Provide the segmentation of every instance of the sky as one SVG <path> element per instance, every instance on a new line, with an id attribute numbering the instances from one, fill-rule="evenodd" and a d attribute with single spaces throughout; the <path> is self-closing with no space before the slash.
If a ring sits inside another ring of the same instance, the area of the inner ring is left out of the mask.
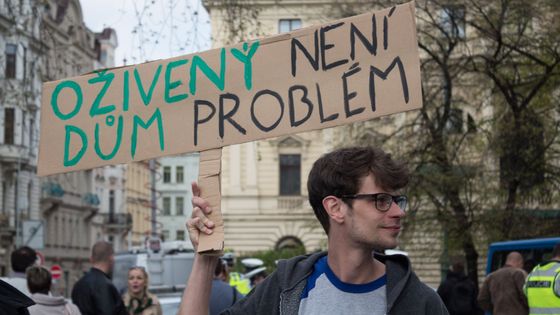
<path id="1" fill-rule="evenodd" d="M 119 44 L 115 55 L 115 66 L 136 64 L 148 61 L 167 58 L 206 50 L 210 48 L 210 25 L 208 15 L 199 0 L 80 0 L 86 26 L 94 32 L 100 32 L 106 27 L 110 27 L 116 30 Z"/>

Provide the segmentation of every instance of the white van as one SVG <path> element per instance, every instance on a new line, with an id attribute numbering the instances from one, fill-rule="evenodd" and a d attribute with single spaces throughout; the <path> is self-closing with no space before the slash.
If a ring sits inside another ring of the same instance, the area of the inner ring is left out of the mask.
<path id="1" fill-rule="evenodd" d="M 128 272 L 131 267 L 144 267 L 149 276 L 149 291 L 163 289 L 174 291 L 182 291 L 191 273 L 195 255 L 194 250 L 190 242 L 174 241 L 173 242 L 161 242 L 161 250 L 155 252 L 145 249 L 135 249 L 125 252 L 116 253 L 112 281 L 121 294 L 125 292 L 127 288 L 127 282 Z"/>

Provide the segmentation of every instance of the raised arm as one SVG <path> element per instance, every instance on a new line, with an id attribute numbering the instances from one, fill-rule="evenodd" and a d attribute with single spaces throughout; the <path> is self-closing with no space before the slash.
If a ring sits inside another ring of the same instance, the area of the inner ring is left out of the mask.
<path id="1" fill-rule="evenodd" d="M 209 304 L 213 275 L 219 257 L 215 256 L 201 255 L 196 253 L 192 271 L 182 298 L 181 305 L 179 311 L 179 315 L 205 315 L 209 313 Z M 200 197 L 200 188 L 194 181 L 192 184 L 193 197 L 192 201 L 193 207 L 192 217 L 187 222 L 187 227 L 190 239 L 196 251 L 200 233 L 212 234 L 212 230 L 215 224 L 206 217 L 212 210 L 209 206 L 206 200 Z"/>

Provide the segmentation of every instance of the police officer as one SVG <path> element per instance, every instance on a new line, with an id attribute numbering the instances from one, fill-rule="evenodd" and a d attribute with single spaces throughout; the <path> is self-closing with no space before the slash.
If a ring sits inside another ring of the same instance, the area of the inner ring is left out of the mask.
<path id="1" fill-rule="evenodd" d="M 246 295 L 250 292 L 251 288 L 250 281 L 244 277 L 241 273 L 232 271 L 229 274 L 229 282 L 230 286 L 235 287 L 240 294 Z M 235 262 L 235 255 L 230 252 L 223 254 L 222 258 L 227 264 L 229 270 L 233 270 Z"/>
<path id="2" fill-rule="evenodd" d="M 550 261 L 546 261 L 536 266 L 528 276 L 525 286 L 525 294 L 527 295 L 528 303 L 530 310 L 530 315 L 539 314 L 560 314 L 560 243 L 555 245 L 553 252 L 553 256 Z"/>

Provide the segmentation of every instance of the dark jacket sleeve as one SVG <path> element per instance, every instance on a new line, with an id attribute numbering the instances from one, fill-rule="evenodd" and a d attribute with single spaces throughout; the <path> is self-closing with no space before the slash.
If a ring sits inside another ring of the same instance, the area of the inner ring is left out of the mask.
<path id="1" fill-rule="evenodd" d="M 480 291 L 477 299 L 479 305 L 482 309 L 487 311 L 491 311 L 493 307 L 492 304 L 489 287 L 489 277 L 487 277 L 484 281 Z"/>
<path id="2" fill-rule="evenodd" d="M 528 309 L 528 304 L 526 295 L 524 293 L 524 289 L 523 289 L 526 279 L 526 275 L 523 271 L 519 271 L 514 274 L 514 281 L 516 285 L 516 289 L 517 299 L 522 303 L 524 307 Z"/>
<path id="3" fill-rule="evenodd" d="M 20 315 L 29 314 L 27 308 L 35 304 L 34 301 L 6 282 L 0 279 L 0 314 L 12 315 Z"/>
<path id="4" fill-rule="evenodd" d="M 279 314 L 280 289 L 278 285 L 278 276 L 276 272 L 274 272 L 242 299 L 237 302 L 231 308 L 221 313 L 228 315 L 264 314 L 270 315 Z M 274 311 L 271 314 L 270 309 Z"/>
<path id="5" fill-rule="evenodd" d="M 446 280 L 438 287 L 437 292 L 445 305 L 448 305 L 449 294 L 452 286 L 452 283 L 448 280 Z"/>
<path id="6" fill-rule="evenodd" d="M 449 315 L 449 313 L 446 307 L 440 297 L 436 294 L 432 294 L 427 298 L 426 305 L 425 313 L 423 314 L 445 315 Z"/>
<path id="7" fill-rule="evenodd" d="M 106 284 L 104 286 L 92 292 L 93 298 L 95 302 L 96 314 L 105 315 L 109 315 L 116 314 L 117 300 L 116 302 L 114 298 L 114 294 L 113 290 L 117 290 Z"/>
<path id="8" fill-rule="evenodd" d="M 95 314 L 95 309 L 94 311 L 93 303 L 91 303 L 91 298 L 90 293 L 87 286 L 85 282 L 81 280 L 74 285 L 71 296 L 73 303 L 79 308 L 80 312 L 84 315 L 91 315 Z"/>

